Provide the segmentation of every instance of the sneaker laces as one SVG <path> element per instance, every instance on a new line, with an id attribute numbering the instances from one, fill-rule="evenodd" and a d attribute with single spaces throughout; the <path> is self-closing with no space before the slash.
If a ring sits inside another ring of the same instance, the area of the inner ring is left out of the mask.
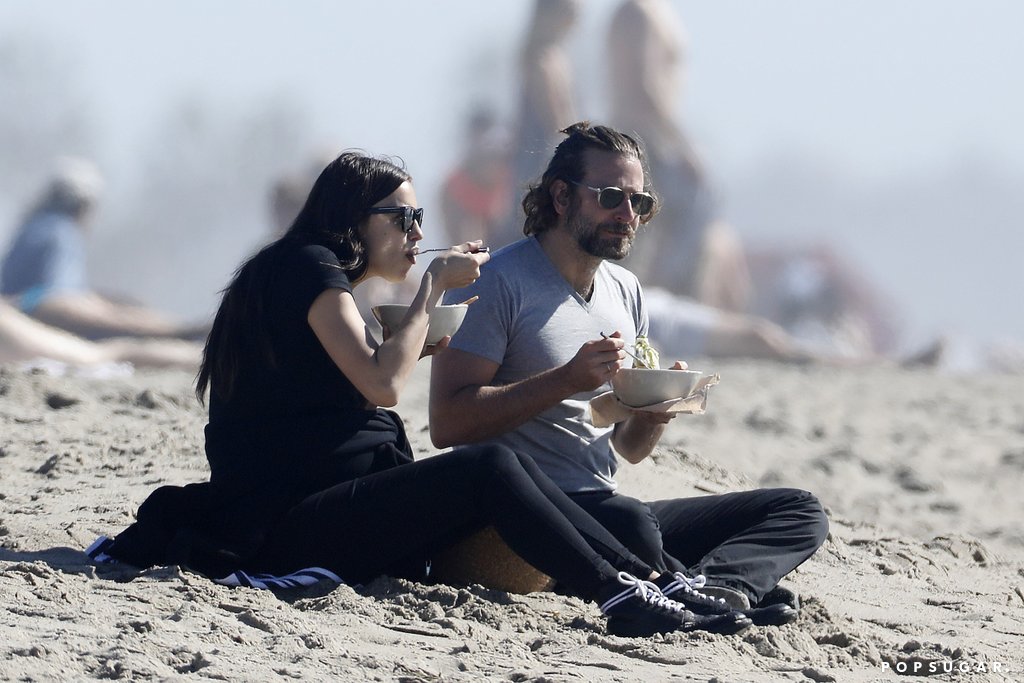
<path id="1" fill-rule="evenodd" d="M 703 573 L 691 578 L 680 572 L 675 572 L 673 576 L 675 580 L 671 583 L 667 585 L 663 591 L 665 595 L 669 595 L 679 590 L 684 592 L 689 600 L 722 608 L 729 608 L 729 603 L 721 597 L 717 598 L 700 591 L 706 584 L 706 578 Z"/>
<path id="2" fill-rule="evenodd" d="M 618 576 L 618 582 L 629 587 L 612 597 L 600 606 L 601 611 L 606 614 L 617 605 L 637 597 L 649 605 L 657 609 L 682 615 L 687 615 L 691 614 L 685 605 L 666 597 L 661 590 L 652 582 L 640 579 L 626 572 L 619 571 Z"/>

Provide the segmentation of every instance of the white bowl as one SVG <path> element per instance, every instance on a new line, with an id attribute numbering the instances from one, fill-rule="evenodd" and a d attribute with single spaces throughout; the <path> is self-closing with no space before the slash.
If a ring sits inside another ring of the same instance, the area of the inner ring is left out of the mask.
<path id="1" fill-rule="evenodd" d="M 446 336 L 453 335 L 460 327 L 465 317 L 468 308 L 468 304 L 457 304 L 453 305 L 437 305 L 430 315 L 426 340 L 426 344 L 435 344 Z M 380 324 L 394 330 L 398 328 L 408 312 L 408 305 L 394 304 L 383 304 L 372 307 L 371 311 Z"/>
<path id="2" fill-rule="evenodd" d="M 629 407 L 642 407 L 673 399 L 683 398 L 692 394 L 703 375 L 700 371 L 688 370 L 653 369 L 638 368 L 622 368 L 612 378 L 612 387 L 617 398 Z"/>

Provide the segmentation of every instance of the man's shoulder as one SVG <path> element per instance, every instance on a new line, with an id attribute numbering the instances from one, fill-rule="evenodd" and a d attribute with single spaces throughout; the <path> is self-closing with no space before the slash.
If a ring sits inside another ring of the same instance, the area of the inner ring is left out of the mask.
<path id="1" fill-rule="evenodd" d="M 638 277 L 630 270 L 619 264 L 608 261 L 603 261 L 600 267 L 600 271 L 608 278 L 631 289 L 635 288 L 638 291 L 642 290 Z"/>
<path id="2" fill-rule="evenodd" d="M 494 252 L 491 258 L 481 269 L 482 277 L 492 278 L 506 283 L 516 281 L 524 278 L 536 270 L 537 259 L 539 251 L 533 238 L 527 238 L 502 247 Z"/>
<path id="3" fill-rule="evenodd" d="M 525 238 L 504 246 L 495 251 L 492 256 L 487 265 L 499 268 L 505 268 L 514 267 L 521 262 L 534 260 L 537 256 L 537 247 L 535 238 Z"/>

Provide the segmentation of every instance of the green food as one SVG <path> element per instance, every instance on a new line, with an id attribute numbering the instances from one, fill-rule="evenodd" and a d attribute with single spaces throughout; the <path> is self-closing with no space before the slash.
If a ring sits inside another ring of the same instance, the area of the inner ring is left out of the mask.
<path id="1" fill-rule="evenodd" d="M 660 366 L 660 357 L 658 352 L 651 345 L 647 337 L 643 335 L 637 335 L 634 347 L 637 356 L 643 360 L 645 365 L 651 369 L 658 369 Z"/>

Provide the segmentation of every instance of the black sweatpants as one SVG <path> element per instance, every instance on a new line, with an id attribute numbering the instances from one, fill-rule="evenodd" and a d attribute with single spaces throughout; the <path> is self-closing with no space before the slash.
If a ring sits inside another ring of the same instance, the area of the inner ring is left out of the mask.
<path id="1" fill-rule="evenodd" d="M 811 493 L 799 489 L 775 488 L 715 495 L 647 502 L 611 492 L 576 493 L 569 496 L 614 535 L 637 556 L 660 571 L 683 571 L 691 575 L 704 574 L 710 585 L 727 586 L 744 592 L 755 605 L 787 574 L 811 556 L 823 543 L 828 531 L 828 520 L 819 502 Z"/>
<path id="2" fill-rule="evenodd" d="M 308 497 L 290 511 L 272 531 L 251 570 L 283 573 L 303 567 L 318 566 L 330 569 L 350 583 L 361 583 L 383 574 L 408 577 L 410 567 L 422 567 L 432 555 L 487 525 L 493 525 L 504 541 L 521 557 L 582 597 L 592 600 L 600 588 L 616 581 L 619 570 L 646 578 L 653 570 L 566 496 L 527 456 L 519 456 L 506 447 L 494 445 L 461 449 L 338 484 Z"/>

